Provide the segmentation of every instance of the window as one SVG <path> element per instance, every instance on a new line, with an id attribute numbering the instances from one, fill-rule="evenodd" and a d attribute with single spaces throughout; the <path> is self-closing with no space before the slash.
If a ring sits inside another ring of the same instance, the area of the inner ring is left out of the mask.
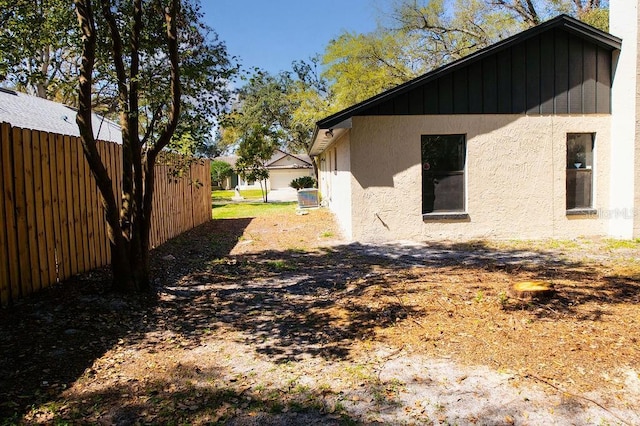
<path id="1" fill-rule="evenodd" d="M 567 210 L 583 209 L 588 209 L 592 208 L 592 185 L 594 134 L 588 133 L 583 134 L 567 134 L 567 149 L 566 202 L 566 206 Z"/>
<path id="2" fill-rule="evenodd" d="M 465 212 L 465 178 L 464 174 L 466 153 L 465 135 L 423 135 L 421 141 L 422 175 L 422 210 L 423 214 L 454 212 Z"/>

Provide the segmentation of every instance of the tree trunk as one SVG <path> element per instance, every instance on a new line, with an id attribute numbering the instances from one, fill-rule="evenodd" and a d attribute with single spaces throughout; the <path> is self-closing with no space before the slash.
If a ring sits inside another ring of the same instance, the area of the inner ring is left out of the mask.
<path id="1" fill-rule="evenodd" d="M 83 49 L 79 80 L 77 121 L 84 153 L 99 190 L 106 215 L 111 253 L 111 263 L 113 275 L 113 289 L 120 291 L 143 291 L 150 288 L 150 266 L 149 241 L 154 185 L 154 171 L 155 161 L 160 151 L 167 146 L 177 126 L 180 109 L 181 94 L 176 19 L 179 7 L 179 0 L 173 0 L 165 10 L 168 54 L 170 65 L 171 97 L 168 114 L 168 119 L 157 140 L 146 152 L 144 166 L 142 158 L 143 146 L 147 140 L 140 141 L 138 113 L 138 93 L 140 33 L 143 25 L 141 0 L 134 0 L 134 29 L 131 42 L 130 75 L 127 74 L 123 43 L 116 19 L 111 10 L 112 4 L 107 0 L 101 2 L 103 14 L 107 22 L 118 85 L 123 158 L 122 187 L 118 196 L 122 196 L 122 208 L 119 212 L 116 194 L 112 188 L 112 181 L 97 149 L 92 126 L 92 76 L 94 68 L 96 45 L 96 30 L 91 0 L 75 0 L 76 12 L 83 36 Z"/>

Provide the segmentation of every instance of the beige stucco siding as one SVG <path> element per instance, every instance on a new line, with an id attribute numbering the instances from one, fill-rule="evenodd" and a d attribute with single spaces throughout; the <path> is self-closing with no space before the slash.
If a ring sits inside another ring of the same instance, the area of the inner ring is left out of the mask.
<path id="1" fill-rule="evenodd" d="M 594 208 L 605 210 L 609 199 L 610 116 L 578 116 L 464 115 L 434 116 L 354 117 L 350 137 L 350 142 L 352 231 L 353 238 L 361 241 L 458 239 L 485 238 L 569 238 L 584 235 L 607 235 L 606 219 L 596 216 L 568 217 L 565 209 L 566 133 L 596 133 L 594 157 Z M 466 178 L 466 208 L 468 220 L 446 221 L 424 221 L 422 216 L 421 135 L 466 134 L 467 145 Z"/>
<path id="2" fill-rule="evenodd" d="M 352 209 L 351 198 L 352 178 L 351 171 L 350 138 L 349 131 L 325 150 L 319 158 L 320 163 L 319 168 L 319 187 L 322 200 L 332 211 L 335 214 L 344 236 L 350 240 L 352 237 Z"/>

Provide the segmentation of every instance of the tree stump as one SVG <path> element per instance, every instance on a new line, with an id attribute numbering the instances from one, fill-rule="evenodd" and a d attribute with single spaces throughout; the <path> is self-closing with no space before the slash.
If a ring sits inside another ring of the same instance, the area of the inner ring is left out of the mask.
<path id="1" fill-rule="evenodd" d="M 555 293 L 555 290 L 552 283 L 544 281 L 520 281 L 522 282 L 517 282 L 510 287 L 509 294 L 513 297 L 523 300 L 527 300 L 542 299 L 550 297 Z"/>

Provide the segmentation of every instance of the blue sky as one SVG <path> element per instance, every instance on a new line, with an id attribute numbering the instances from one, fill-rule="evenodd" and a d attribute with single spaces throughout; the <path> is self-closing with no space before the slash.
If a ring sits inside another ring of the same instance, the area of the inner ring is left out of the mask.
<path id="1" fill-rule="evenodd" d="M 376 26 L 376 20 L 381 3 L 390 3 L 380 0 L 274 0 L 270 1 L 248 0 L 203 0 L 202 4 L 205 20 L 218 34 L 221 40 L 226 43 L 229 55 L 239 56 L 244 68 L 259 67 L 271 73 L 276 73 L 283 70 L 291 70 L 291 63 L 295 60 L 305 60 L 322 52 L 330 40 L 338 36 L 345 30 L 359 33 L 373 31 Z"/>

